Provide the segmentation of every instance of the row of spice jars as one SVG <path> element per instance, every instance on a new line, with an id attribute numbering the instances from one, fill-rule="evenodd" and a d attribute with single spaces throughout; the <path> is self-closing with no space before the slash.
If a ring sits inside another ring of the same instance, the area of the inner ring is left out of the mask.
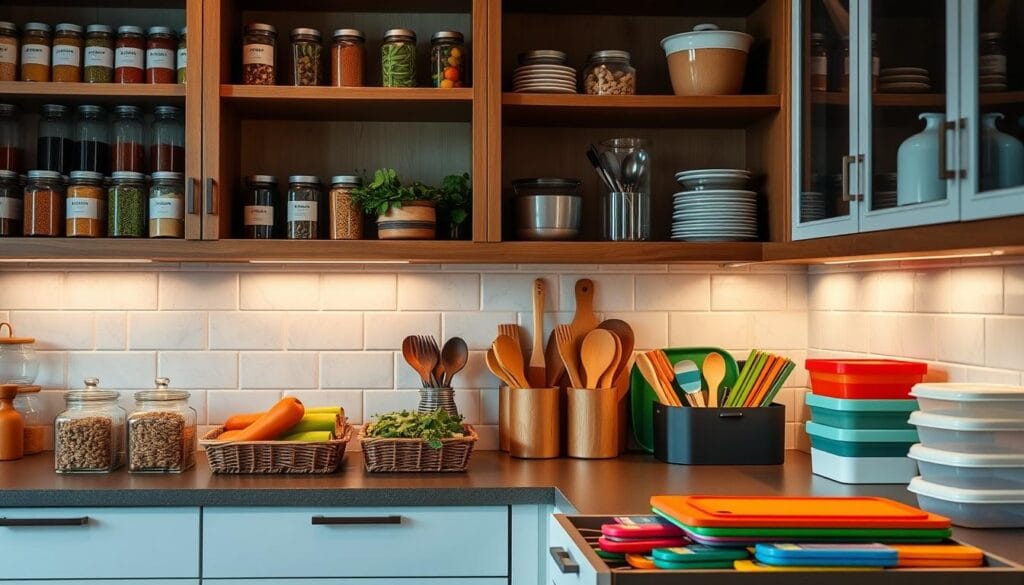
<path id="1" fill-rule="evenodd" d="M 296 28 L 291 30 L 290 36 L 287 84 L 298 86 L 314 86 L 327 84 L 338 87 L 364 86 L 365 36 L 361 30 L 347 28 L 334 30 L 329 57 L 325 55 L 321 32 L 313 28 Z M 274 26 L 262 23 L 250 23 L 245 26 L 242 54 L 243 71 L 242 83 L 248 85 L 275 85 L 278 79 L 277 54 L 277 33 Z M 387 87 L 413 87 L 417 85 L 417 62 L 416 33 L 410 29 L 396 28 L 384 32 L 381 54 L 382 86 Z M 431 37 L 430 70 L 432 87 L 445 88 L 463 87 L 466 82 L 467 56 L 463 35 L 456 31 L 439 31 Z"/>
<path id="2" fill-rule="evenodd" d="M 184 83 L 187 59 L 187 30 L 183 27 L 177 34 L 171 27 L 155 26 L 144 29 L 138 26 L 126 25 L 115 28 L 101 24 L 93 24 L 86 27 L 70 23 L 61 23 L 52 28 L 48 24 L 37 22 L 26 23 L 20 32 L 14 22 L 0 22 L 0 81 L 116 83 L 140 83 L 161 84 Z"/>
<path id="3" fill-rule="evenodd" d="M 147 186 L 147 175 L 133 172 L 116 172 L 108 179 L 98 173 L 86 171 L 72 171 L 69 182 L 56 171 L 34 170 L 28 173 L 27 181 L 11 171 L 0 171 L 0 236 L 175 238 L 184 238 L 184 178 L 180 172 L 153 172 L 151 185 Z"/>
<path id="4" fill-rule="evenodd" d="M 283 200 L 279 193 L 277 176 L 258 174 L 247 177 L 241 205 L 242 226 L 241 237 L 249 239 L 319 239 L 352 240 L 361 239 L 363 234 L 363 210 L 352 200 L 352 190 L 361 185 L 361 178 L 354 175 L 340 175 L 331 177 L 326 195 L 320 177 L 309 175 L 293 175 L 288 177 L 288 188 Z"/>
<path id="5" fill-rule="evenodd" d="M 59 473 L 103 473 L 112 471 L 127 463 L 129 472 L 152 473 L 180 473 L 194 466 L 197 443 L 197 412 L 188 405 L 189 392 L 168 389 L 169 378 L 156 378 L 156 390 L 141 391 L 134 394 L 136 406 L 130 415 L 118 404 L 119 392 L 99 389 L 99 379 L 87 377 L 84 389 L 65 393 L 66 409 L 56 417 L 54 424 L 54 451 L 55 470 Z"/>

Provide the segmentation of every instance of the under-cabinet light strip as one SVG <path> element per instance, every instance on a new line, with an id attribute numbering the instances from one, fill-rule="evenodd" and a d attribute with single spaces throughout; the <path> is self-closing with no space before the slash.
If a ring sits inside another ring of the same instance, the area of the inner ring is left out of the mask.
<path id="1" fill-rule="evenodd" d="M 79 263 L 120 264 L 132 264 L 153 263 L 152 259 L 104 258 L 0 258 L 0 263 L 20 264 L 27 263 L 40 264 L 44 263 L 53 264 L 75 264 Z"/>
<path id="2" fill-rule="evenodd" d="M 942 255 L 897 257 L 856 259 L 850 260 L 843 260 L 827 261 L 822 264 L 831 265 L 855 264 L 868 263 L 890 262 L 907 261 L 934 260 L 988 257 L 1004 255 L 1003 250 L 994 250 L 989 252 L 971 253 Z"/>
<path id="3" fill-rule="evenodd" d="M 251 264 L 342 264 L 411 264 L 410 260 L 247 260 Z"/>

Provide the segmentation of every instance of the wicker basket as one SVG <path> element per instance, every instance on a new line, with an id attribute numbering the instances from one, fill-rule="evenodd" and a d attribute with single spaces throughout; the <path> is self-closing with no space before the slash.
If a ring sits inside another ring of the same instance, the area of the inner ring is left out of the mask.
<path id="1" fill-rule="evenodd" d="M 470 425 L 464 425 L 464 437 L 443 439 L 441 448 L 433 449 L 423 439 L 375 438 L 366 436 L 366 426 L 358 437 L 362 446 L 365 467 L 368 472 L 461 472 L 466 471 L 475 444 L 479 438 L 474 428 Z"/>
<path id="2" fill-rule="evenodd" d="M 336 424 L 334 440 L 318 442 L 288 441 L 218 441 L 216 437 L 226 430 L 222 427 L 210 430 L 199 443 L 205 448 L 211 470 L 215 473 L 238 474 L 323 474 L 335 472 L 343 457 L 348 442 L 351 438 L 352 428 L 339 414 Z"/>

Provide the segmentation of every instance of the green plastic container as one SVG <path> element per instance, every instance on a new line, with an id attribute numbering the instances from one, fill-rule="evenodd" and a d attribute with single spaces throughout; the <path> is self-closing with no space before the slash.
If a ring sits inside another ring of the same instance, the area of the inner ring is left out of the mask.
<path id="1" fill-rule="evenodd" d="M 813 421 L 822 424 L 837 428 L 866 430 L 871 429 L 911 429 L 915 428 L 908 420 L 911 412 L 918 409 L 917 400 L 879 400 L 843 399 L 807 393 L 805 401 L 811 410 Z"/>
<path id="2" fill-rule="evenodd" d="M 806 422 L 806 428 L 812 447 L 837 455 L 848 457 L 903 457 L 907 455 L 911 446 L 919 441 L 917 431 L 913 429 L 892 429 L 870 430 L 838 428 L 814 422 Z"/>

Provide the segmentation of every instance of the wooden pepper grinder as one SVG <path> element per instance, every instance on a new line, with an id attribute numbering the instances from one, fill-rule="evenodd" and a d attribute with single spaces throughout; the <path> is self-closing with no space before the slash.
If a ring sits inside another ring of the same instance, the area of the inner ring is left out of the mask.
<path id="1" fill-rule="evenodd" d="M 0 461 L 16 460 L 22 458 L 24 453 L 24 418 L 15 408 L 13 402 L 18 392 L 18 386 L 13 384 L 2 384 L 0 388 Z"/>

